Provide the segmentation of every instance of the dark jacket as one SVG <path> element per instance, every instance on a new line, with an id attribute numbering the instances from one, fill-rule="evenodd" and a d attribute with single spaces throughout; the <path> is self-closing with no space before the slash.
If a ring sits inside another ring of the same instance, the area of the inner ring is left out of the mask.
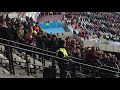
<path id="1" fill-rule="evenodd" d="M 55 52 L 58 48 L 58 44 L 56 40 L 52 39 L 50 42 L 50 49 Z"/>
<path id="2" fill-rule="evenodd" d="M 10 32 L 10 29 L 5 27 L 1 27 L 0 30 L 0 38 L 3 38 L 8 40 L 12 40 L 12 36 Z"/>
<path id="3" fill-rule="evenodd" d="M 36 39 L 36 46 L 39 48 L 45 49 L 45 44 L 43 39 L 41 38 L 43 37 L 37 36 Z"/>

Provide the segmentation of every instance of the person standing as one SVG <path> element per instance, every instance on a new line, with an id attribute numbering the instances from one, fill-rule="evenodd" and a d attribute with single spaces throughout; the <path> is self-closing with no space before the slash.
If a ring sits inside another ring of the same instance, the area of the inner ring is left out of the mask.
<path id="1" fill-rule="evenodd" d="M 60 78 L 66 78 L 66 70 L 67 64 L 66 66 L 67 61 L 63 60 L 64 59 L 62 58 L 67 59 L 68 58 L 68 54 L 64 46 L 64 41 L 61 41 L 59 47 L 59 49 L 57 51 L 57 56 L 61 58 L 63 59 L 59 59 L 58 60 L 58 65 L 60 69 Z"/>
<path id="2" fill-rule="evenodd" d="M 6 22 L 3 18 L 4 17 L 0 17 L 0 38 L 7 39 L 8 40 L 12 40 L 12 36 L 10 32 L 10 29 L 7 27 Z M 8 51 L 6 52 L 5 53 L 7 58 L 9 58 L 9 51 L 8 53 L 9 49 L 6 45 L 5 47 L 5 51 Z M 1 43 L 8 44 L 7 41 L 1 41 Z"/>
<path id="3" fill-rule="evenodd" d="M 24 36 L 24 28 L 23 30 L 24 26 L 21 24 L 19 24 L 18 27 L 17 36 L 18 34 L 18 40 L 19 42 L 24 44 L 25 43 Z"/>

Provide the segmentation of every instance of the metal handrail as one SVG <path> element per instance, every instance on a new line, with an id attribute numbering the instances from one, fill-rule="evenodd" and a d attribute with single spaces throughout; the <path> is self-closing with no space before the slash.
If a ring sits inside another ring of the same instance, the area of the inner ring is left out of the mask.
<path id="1" fill-rule="evenodd" d="M 3 40 L 14 43 L 25 46 L 39 50 L 45 51 L 51 53 L 51 54 L 55 54 L 57 53 L 52 51 L 39 48 L 37 48 L 37 47 L 24 44 L 17 42 L 5 39 L 1 38 L 0 39 L 1 40 Z M 82 59 L 81 59 L 71 56 L 68 57 L 71 58 L 78 60 L 76 59 L 80 60 L 84 60 Z"/>
<path id="2" fill-rule="evenodd" d="M 28 52 L 32 52 L 33 53 L 42 55 L 52 57 L 50 58 L 61 59 L 64 61 L 72 62 L 73 63 L 85 66 L 90 67 L 97 69 L 99 69 L 107 71 L 114 73 L 120 74 L 120 72 L 118 72 L 111 70 L 99 67 L 95 66 L 94 66 L 87 64 L 82 63 L 73 61 L 66 59 L 55 56 L 42 53 L 30 50 L 25 49 L 18 47 L 14 46 L 1 43 L 0 44 L 11 47 L 11 48 L 20 49 Z"/>
<path id="3" fill-rule="evenodd" d="M 18 44 L 29 47 L 33 48 L 44 51 L 49 52 L 53 54 L 56 54 L 56 52 L 54 52 L 46 50 L 32 46 L 31 46 L 17 42 L 5 39 L 1 38 L 0 39 L 0 40 L 4 40 L 10 42 Z M 82 59 L 70 56 L 68 57 L 71 58 L 78 60 L 84 60 Z M 110 68 L 114 69 L 118 69 L 116 68 L 110 67 Z M 43 53 L 42 53 L 42 54 L 46 55 Z M 108 67 L 110 66 L 105 66 Z M 2 44 L 1 42 L 0 44 Z M 8 46 L 9 46 L 9 45 L 8 44 Z M 16 47 L 16 46 L 15 45 L 15 47 Z M 25 49 L 24 48 L 24 50 L 25 50 Z M 27 50 L 27 49 L 26 48 L 26 50 Z M 31 51 L 31 50 L 30 49 L 30 51 Z"/>
<path id="4" fill-rule="evenodd" d="M 39 48 L 32 46 L 24 44 L 17 42 L 5 39 L 1 38 L 0 39 L 0 40 L 4 40 L 10 42 L 18 44 L 29 47 L 39 50 L 43 51 L 53 54 L 57 55 L 56 54 L 56 52 L 54 52 L 47 50 Z M 85 59 L 82 59 L 71 56 L 69 56 L 69 58 L 77 60 L 81 60 L 81 61 Z M 112 68 L 114 67 L 105 66 L 110 68 L 113 69 L 118 69 L 116 68 Z"/>

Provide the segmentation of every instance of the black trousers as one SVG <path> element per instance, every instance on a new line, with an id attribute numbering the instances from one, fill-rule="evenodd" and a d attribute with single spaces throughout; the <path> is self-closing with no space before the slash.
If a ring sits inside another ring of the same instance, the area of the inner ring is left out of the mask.
<path id="1" fill-rule="evenodd" d="M 60 78 L 66 78 L 66 73 L 67 75 L 66 69 L 67 71 L 67 65 L 65 64 L 66 62 L 62 60 L 59 59 L 58 61 L 58 65 L 60 69 Z"/>

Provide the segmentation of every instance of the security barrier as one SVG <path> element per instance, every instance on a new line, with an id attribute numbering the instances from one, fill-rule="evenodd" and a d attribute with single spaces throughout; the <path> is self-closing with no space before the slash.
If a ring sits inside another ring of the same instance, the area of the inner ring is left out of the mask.
<path id="1" fill-rule="evenodd" d="M 31 46 L 30 46 L 16 42 L 0 38 L 0 45 L 2 45 L 4 46 L 6 51 L 4 52 L 8 52 L 8 56 L 7 58 L 9 62 L 9 64 L 10 65 L 6 66 L 10 72 L 10 73 L 15 75 L 16 73 L 16 68 L 14 67 L 18 66 L 23 67 L 20 69 L 24 69 L 27 73 L 28 76 L 34 74 L 38 74 L 40 71 L 43 75 L 43 78 L 56 78 L 59 73 L 58 71 L 63 70 L 59 68 L 55 68 L 58 66 L 58 62 L 59 60 L 66 61 L 67 67 L 65 71 L 67 74 L 66 73 L 66 78 L 70 77 L 73 78 L 83 78 L 81 77 L 88 78 L 94 78 L 106 76 L 109 77 L 113 77 L 118 78 L 120 73 L 119 72 L 119 68 L 114 68 L 106 66 L 100 67 L 93 66 L 88 64 L 84 63 L 84 59 L 81 59 L 73 57 L 70 56 L 68 59 L 65 59 L 57 57 L 55 52 L 50 52 L 52 51 L 45 50 Z M 23 58 L 19 58 L 16 60 L 14 59 L 15 53 L 14 55 L 15 50 L 17 51 L 24 52 L 23 56 L 25 57 Z M 48 66 L 46 66 L 46 62 L 48 61 L 52 63 Z M 46 68 L 47 69 L 51 70 L 49 72 L 45 73 L 46 72 Z M 32 60 L 28 58 L 31 57 L 32 59 Z M 97 77 L 96 74 L 99 74 Z M 47 75 L 49 73 L 48 77 Z M 75 62 L 78 61 L 80 62 Z M 72 69 L 70 68 L 73 67 Z M 69 76 L 72 75 L 74 76 Z"/>

